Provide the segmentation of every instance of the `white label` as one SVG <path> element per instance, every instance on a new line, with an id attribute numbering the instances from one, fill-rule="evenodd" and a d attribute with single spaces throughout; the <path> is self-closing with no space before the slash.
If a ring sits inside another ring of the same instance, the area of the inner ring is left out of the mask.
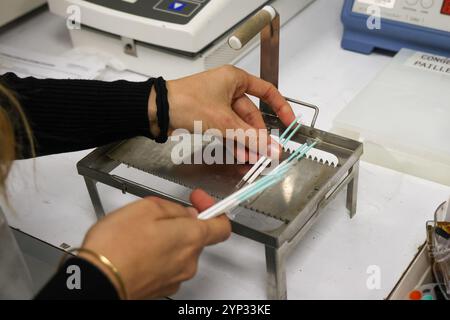
<path id="1" fill-rule="evenodd" d="M 405 62 L 405 66 L 412 67 L 428 71 L 434 72 L 445 75 L 450 76 L 450 58 L 430 54 L 421 52 L 416 52 Z"/>
<path id="2" fill-rule="evenodd" d="M 396 0 L 358 0 L 359 3 L 370 4 L 368 5 L 373 5 L 386 8 L 393 9 L 395 5 Z"/>

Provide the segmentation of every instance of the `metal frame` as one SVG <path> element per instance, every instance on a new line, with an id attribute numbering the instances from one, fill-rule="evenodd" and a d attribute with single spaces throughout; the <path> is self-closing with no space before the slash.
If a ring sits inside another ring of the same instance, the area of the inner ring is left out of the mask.
<path id="1" fill-rule="evenodd" d="M 315 113 L 310 127 L 304 126 L 292 140 L 303 143 L 309 139 L 321 139 L 320 147 L 340 156 L 340 163 L 332 177 L 311 191 L 311 195 L 308 202 L 293 220 L 271 231 L 261 231 L 243 223 L 232 221 L 233 232 L 237 234 L 265 245 L 265 250 L 267 273 L 267 293 L 269 299 L 287 299 L 287 292 L 285 262 L 290 252 L 300 241 L 320 215 L 320 211 L 342 190 L 347 186 L 347 207 L 350 212 L 350 218 L 356 214 L 359 167 L 359 161 L 363 151 L 361 143 L 314 128 L 319 112 L 319 108 L 311 104 L 288 98 L 286 99 L 291 102 L 314 109 Z M 188 202 L 148 186 L 142 185 L 110 173 L 122 163 L 108 158 L 108 153 L 121 143 L 98 148 L 77 164 L 79 174 L 83 176 L 98 218 L 102 218 L 105 214 L 96 185 L 99 182 L 140 197 L 157 196 L 189 207 Z M 261 30 L 261 77 L 278 87 L 280 18 L 278 13 L 275 18 Z M 285 127 L 265 103 L 261 102 L 260 106 L 265 121 L 269 129 L 279 129 Z"/>

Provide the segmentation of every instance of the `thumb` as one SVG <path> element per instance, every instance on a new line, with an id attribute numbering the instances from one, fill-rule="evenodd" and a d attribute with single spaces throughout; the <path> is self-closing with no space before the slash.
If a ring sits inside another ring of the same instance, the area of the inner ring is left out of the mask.
<path id="1" fill-rule="evenodd" d="M 231 233 L 231 225 L 229 220 L 226 215 L 222 215 L 222 216 L 214 219 L 203 221 L 199 221 L 199 222 L 204 230 L 204 236 L 205 234 L 204 243 L 206 245 L 211 245 L 219 243 L 224 241 L 230 237 Z M 205 210 L 214 205 L 215 201 L 212 197 L 208 195 L 205 191 L 198 189 L 192 193 L 190 198 L 193 206 L 201 212 Z"/>
<path id="2" fill-rule="evenodd" d="M 193 191 L 190 197 L 190 200 L 194 207 L 200 212 L 204 211 L 209 208 L 215 204 L 215 200 L 204 191 L 199 189 Z"/>

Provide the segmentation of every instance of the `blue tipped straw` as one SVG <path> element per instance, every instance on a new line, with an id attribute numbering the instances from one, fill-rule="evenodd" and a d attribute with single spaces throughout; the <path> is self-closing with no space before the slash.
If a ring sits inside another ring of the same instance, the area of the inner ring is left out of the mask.
<path id="1" fill-rule="evenodd" d="M 299 160 L 305 156 L 318 142 L 316 140 L 315 142 L 308 146 L 306 143 L 299 147 L 296 151 L 291 154 L 289 158 L 284 161 L 277 167 L 272 171 L 272 174 L 276 173 L 277 171 L 281 169 L 286 165 L 290 164 L 294 159 Z"/>
<path id="2" fill-rule="evenodd" d="M 242 203 L 263 192 L 267 189 L 279 182 L 284 178 L 287 172 L 317 144 L 317 140 L 309 146 L 306 143 L 300 147 L 286 160 L 268 175 L 262 178 L 253 184 L 249 185 L 216 204 L 199 215 L 199 219 L 203 220 L 212 219 L 230 211 L 237 207 Z"/>
<path id="3" fill-rule="evenodd" d="M 227 198 L 219 202 L 210 208 L 206 210 L 199 215 L 199 219 L 204 220 L 211 219 L 216 217 L 235 208 L 248 199 L 250 194 L 253 194 L 253 191 L 261 192 L 271 186 L 283 179 L 286 170 L 281 170 L 280 174 L 274 175 L 270 175 L 266 176 L 255 183 L 250 185 L 231 195 Z"/>
<path id="4" fill-rule="evenodd" d="M 260 158 L 241 180 L 235 188 L 239 189 L 246 184 L 250 184 L 254 182 L 259 176 L 271 163 L 271 159 L 264 156 Z M 301 129 L 302 125 L 300 121 L 302 117 L 297 117 L 288 127 L 280 137 L 279 136 L 279 141 L 282 147 L 285 148 L 287 144 L 297 132 Z M 296 129 L 292 130 L 296 124 Z"/>
<path id="5" fill-rule="evenodd" d="M 286 167 L 279 170 L 280 171 L 275 174 L 277 175 L 270 175 L 267 177 L 275 177 L 275 178 L 263 183 L 258 187 L 253 188 L 238 198 L 243 202 L 262 192 L 267 189 L 271 186 L 280 181 L 284 178 L 284 176 L 290 168 L 290 167 L 286 166 Z"/>
<path id="6" fill-rule="evenodd" d="M 298 123 L 298 125 L 290 134 L 283 142 L 280 137 L 280 140 L 282 147 L 286 147 L 287 143 L 290 142 L 290 141 L 295 134 L 301 129 L 302 125 L 301 123 Z M 301 119 L 297 118 L 299 119 L 298 121 Z M 287 133 L 287 132 L 288 131 L 284 132 Z"/>
<path id="7" fill-rule="evenodd" d="M 301 120 L 301 117 L 297 117 L 288 127 L 284 132 L 279 138 L 280 143 L 283 143 L 283 141 L 286 137 L 286 136 L 293 127 L 297 124 L 298 124 L 298 126 L 295 130 L 293 134 L 292 134 L 287 138 L 285 143 L 287 143 L 293 136 L 301 127 L 301 123 L 298 122 Z"/>

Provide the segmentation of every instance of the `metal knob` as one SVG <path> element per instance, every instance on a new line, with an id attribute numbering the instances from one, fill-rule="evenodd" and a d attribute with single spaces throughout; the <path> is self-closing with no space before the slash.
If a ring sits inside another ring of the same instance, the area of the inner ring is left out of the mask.
<path id="1" fill-rule="evenodd" d="M 234 32 L 234 34 L 229 38 L 228 43 L 231 48 L 235 50 L 239 50 L 241 49 L 267 26 L 271 24 L 272 20 L 277 16 L 276 10 L 271 6 L 266 6 L 248 20 Z"/>

